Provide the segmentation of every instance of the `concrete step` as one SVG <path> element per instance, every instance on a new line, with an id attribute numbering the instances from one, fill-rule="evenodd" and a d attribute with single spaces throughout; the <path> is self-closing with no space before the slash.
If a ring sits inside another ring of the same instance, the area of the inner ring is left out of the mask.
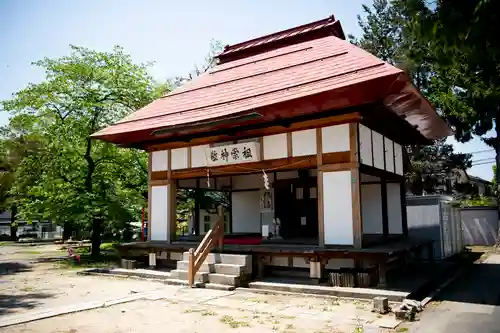
<path id="1" fill-rule="evenodd" d="M 226 291 L 232 291 L 236 289 L 236 286 L 229 285 L 225 285 L 212 283 L 205 283 L 203 287 L 207 289 L 219 290 Z"/>
<path id="2" fill-rule="evenodd" d="M 198 272 L 204 272 L 211 273 L 215 272 L 215 265 L 217 264 L 211 263 L 206 263 L 206 262 L 202 264 L 199 269 Z M 188 269 L 188 261 L 183 261 L 185 260 L 181 261 L 177 261 L 177 269 L 187 271 Z"/>
<path id="3" fill-rule="evenodd" d="M 170 285 L 175 285 L 186 286 L 188 285 L 188 281 L 187 280 L 175 279 L 172 278 L 165 280 L 164 283 Z M 199 288 L 205 288 L 206 284 L 206 283 L 199 282 L 195 282 L 194 285 L 194 287 Z"/>
<path id="4" fill-rule="evenodd" d="M 224 264 L 220 263 L 222 264 L 214 264 L 214 272 L 220 274 L 224 274 L 240 276 L 241 274 L 245 273 L 245 266 L 239 265 L 228 264 Z"/>
<path id="5" fill-rule="evenodd" d="M 252 263 L 252 259 L 251 255 L 228 254 L 222 253 L 209 253 L 204 263 L 217 263 L 237 265 L 245 266 L 251 270 Z M 187 261 L 189 256 L 188 252 L 183 252 L 183 261 Z M 250 271 L 246 273 L 252 273 Z"/>
<path id="6" fill-rule="evenodd" d="M 208 281 L 211 283 L 225 285 L 235 286 L 235 287 L 239 286 L 240 282 L 240 277 L 235 275 L 229 275 L 223 274 L 211 273 L 209 274 L 208 275 Z"/>
<path id="7" fill-rule="evenodd" d="M 173 270 L 169 273 L 171 273 L 171 279 L 188 280 L 188 271 L 186 270 L 180 270 L 176 269 L 178 270 Z M 208 277 L 209 273 L 205 272 L 197 272 L 195 275 L 194 281 L 197 282 L 201 282 L 203 283 L 208 282 Z"/>

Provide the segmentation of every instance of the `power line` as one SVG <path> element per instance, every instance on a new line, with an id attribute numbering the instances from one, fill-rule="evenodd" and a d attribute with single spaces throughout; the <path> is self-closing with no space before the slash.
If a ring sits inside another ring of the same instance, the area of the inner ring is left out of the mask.
<path id="1" fill-rule="evenodd" d="M 464 154 L 473 154 L 471 155 L 477 154 L 490 152 L 494 152 L 496 150 L 494 149 L 489 149 L 485 150 L 482 150 L 470 152 L 464 152 Z"/>
<path id="2" fill-rule="evenodd" d="M 495 161 L 492 161 L 488 162 L 483 162 L 475 164 L 472 164 L 471 167 L 472 167 L 485 164 L 493 164 L 497 162 Z"/>

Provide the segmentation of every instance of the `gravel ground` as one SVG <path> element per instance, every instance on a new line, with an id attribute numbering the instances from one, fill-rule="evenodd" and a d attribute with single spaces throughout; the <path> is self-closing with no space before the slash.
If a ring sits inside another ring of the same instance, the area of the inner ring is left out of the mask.
<path id="1" fill-rule="evenodd" d="M 198 289 L 190 289 L 151 281 L 114 278 L 99 276 L 78 276 L 73 269 L 63 269 L 53 262 L 33 263 L 38 258 L 65 255 L 53 245 L 47 245 L 34 247 L 3 245 L 0 249 L 0 323 L 17 318 L 27 318 L 45 311 L 66 309 L 87 302 L 105 302 L 135 295 L 147 295 L 140 299 L 105 307 L 38 320 L 22 324 L 0 328 L 0 332 L 72 333 L 165 332 L 263 332 L 302 333 L 363 332 L 360 327 L 376 321 L 380 316 L 370 312 L 370 304 L 365 302 L 290 295 L 270 295 L 256 294 L 245 290 L 232 292 Z M 383 331 L 365 326 L 365 333 Z"/>

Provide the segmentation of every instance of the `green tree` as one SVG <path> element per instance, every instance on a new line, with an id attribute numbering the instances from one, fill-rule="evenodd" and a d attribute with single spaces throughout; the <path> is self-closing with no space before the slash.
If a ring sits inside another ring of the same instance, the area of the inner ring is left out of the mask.
<path id="1" fill-rule="evenodd" d="M 33 64 L 45 70 L 45 80 L 38 84 L 31 84 L 26 88 L 14 94 L 13 98 L 2 103 L 3 109 L 15 117 L 32 115 L 37 118 L 32 130 L 40 139 L 42 149 L 38 155 L 29 155 L 16 171 L 16 181 L 11 191 L 18 196 L 19 213 L 26 218 L 49 218 L 66 225 L 85 223 L 92 231 L 92 255 L 98 256 L 104 223 L 114 221 L 123 223 L 127 221 L 138 220 L 140 209 L 144 201 L 144 194 L 147 181 L 144 177 L 146 158 L 144 153 L 132 150 L 123 150 L 114 145 L 91 139 L 90 135 L 102 128 L 119 120 L 157 98 L 169 89 L 168 85 L 155 83 L 147 72 L 148 64 L 134 64 L 130 56 L 124 53 L 122 48 L 116 47 L 110 52 L 99 52 L 71 45 L 71 55 L 54 59 L 46 58 Z M 21 180 L 30 175 L 33 182 L 24 185 Z"/>
<path id="2" fill-rule="evenodd" d="M 412 78 L 413 82 L 423 93 L 427 95 L 432 75 L 432 65 L 427 58 L 428 46 L 413 35 L 414 29 L 411 19 L 411 13 L 412 9 L 406 1 L 400 0 L 374 0 L 372 6 L 363 5 L 364 18 L 358 15 L 358 22 L 363 34 L 358 38 L 349 35 L 351 42 L 362 48 L 383 60 L 403 69 Z M 406 148 L 409 154 L 412 166 L 412 172 L 407 175 L 407 185 L 412 193 L 417 194 L 438 192 L 438 187 L 445 186 L 445 192 L 450 193 L 452 189 L 447 184 L 446 179 L 450 178 L 454 169 L 467 169 L 470 165 L 470 155 L 454 153 L 452 146 L 440 141 L 434 145 L 422 148 L 415 146 Z"/>
<path id="3" fill-rule="evenodd" d="M 475 135 L 481 137 L 484 142 L 496 150 L 496 169 L 500 168 L 500 95 L 500 27 L 500 2 L 491 0 L 467 0 L 461 1 L 439 0 L 431 7 L 423 0 L 408 0 L 412 19 L 413 35 L 419 37 L 420 43 L 430 45 L 428 57 L 433 64 L 433 72 L 431 86 L 429 90 L 431 99 L 454 128 L 456 139 L 461 142 L 469 141 Z M 495 175 L 498 207 L 500 212 L 500 174 Z M 490 129 L 494 131 L 494 136 L 486 136 Z"/>

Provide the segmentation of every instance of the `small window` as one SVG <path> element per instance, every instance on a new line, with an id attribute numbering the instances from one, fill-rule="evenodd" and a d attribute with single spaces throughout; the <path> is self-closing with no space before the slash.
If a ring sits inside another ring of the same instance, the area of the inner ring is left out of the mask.
<path id="1" fill-rule="evenodd" d="M 211 226 L 209 223 L 204 223 L 204 231 L 206 234 L 209 230 L 210 232 Z"/>
<path id="2" fill-rule="evenodd" d="M 209 215 L 205 215 L 204 218 L 204 222 L 210 222 L 211 220 L 211 216 Z"/>

